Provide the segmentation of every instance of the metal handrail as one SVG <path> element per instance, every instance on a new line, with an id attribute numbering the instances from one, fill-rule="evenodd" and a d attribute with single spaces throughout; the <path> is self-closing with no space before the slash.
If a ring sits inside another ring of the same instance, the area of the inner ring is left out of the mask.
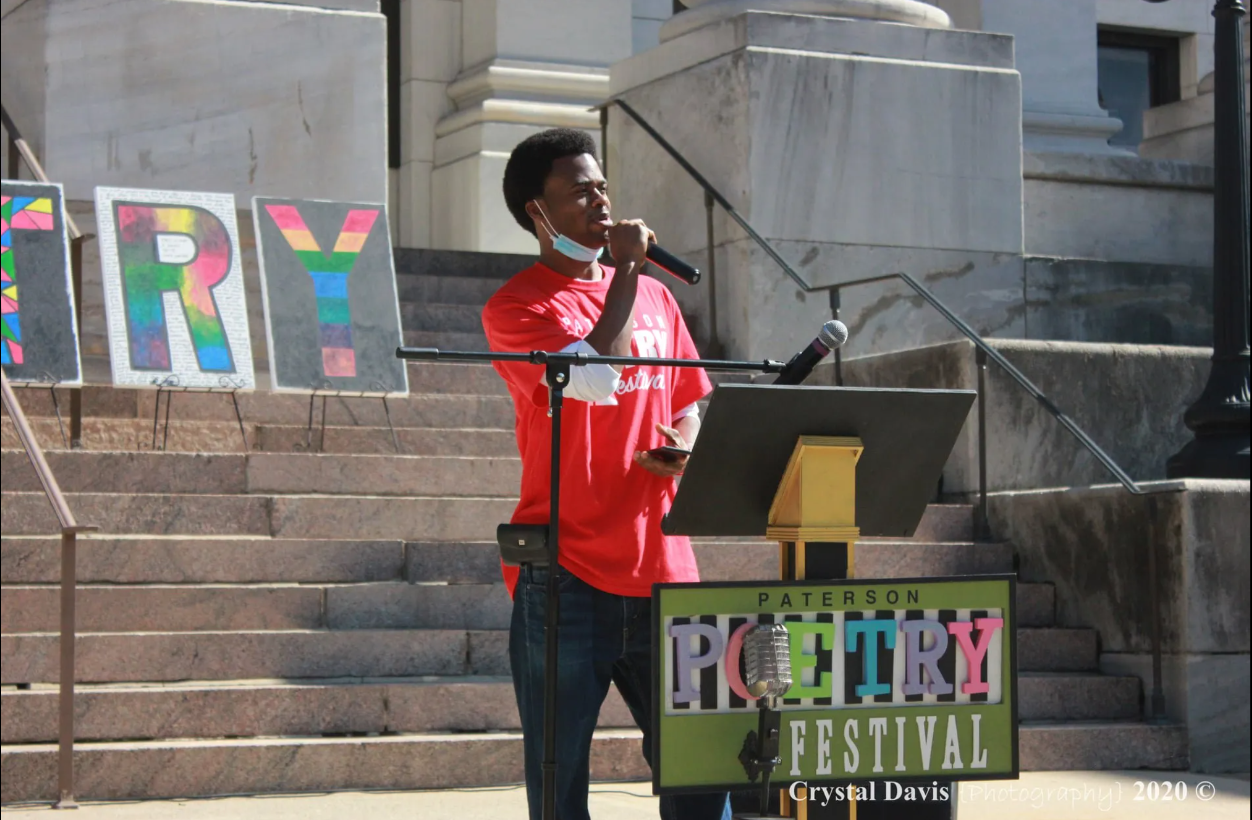
<path id="1" fill-rule="evenodd" d="M 10 148 L 15 150 L 39 182 L 46 183 L 50 181 L 41 164 L 18 129 L 5 108 L 0 103 L 0 122 L 9 135 Z M 66 210 L 65 217 L 66 226 L 71 240 L 76 240 L 84 237 L 70 214 Z M 15 156 L 10 155 L 10 167 L 7 172 L 11 178 L 16 178 Z"/>
<path id="2" fill-rule="evenodd" d="M 707 196 L 718 203 L 727 213 L 805 293 L 829 291 L 833 310 L 837 310 L 839 292 L 841 288 L 900 278 L 960 332 L 970 340 L 981 354 L 993 361 L 1030 394 L 1105 467 L 1122 486 L 1133 494 L 1141 495 L 1146 492 L 1106 453 L 1090 437 L 1073 419 L 1062 411 L 1034 384 L 931 292 L 909 274 L 900 272 L 823 286 L 814 286 L 781 257 L 768 241 L 758 233 L 722 194 L 667 140 L 628 103 L 614 97 L 598 107 L 605 115 L 610 107 L 616 105 L 628 115 L 701 186 Z M 986 507 L 986 483 L 983 479 L 980 489 L 984 514 Z M 836 358 L 837 368 L 841 360 Z"/>
<path id="3" fill-rule="evenodd" d="M 98 530 L 95 526 L 78 524 L 68 504 L 4 372 L 0 371 L 4 407 L 10 417 L 29 460 L 59 522 L 61 533 L 60 640 L 58 763 L 58 800 L 54 807 L 64 809 L 76 808 L 73 765 L 76 620 L 75 610 L 77 533 Z M 10 153 L 7 175 L 16 180 L 19 172 L 17 161 L 19 156 L 40 183 L 50 183 L 47 174 L 4 107 L 0 103 L 0 122 L 8 134 Z M 70 239 L 70 260 L 75 312 L 79 328 L 82 323 L 82 244 L 94 236 L 80 230 L 67 209 L 62 208 L 66 229 Z M 81 446 L 82 428 L 81 390 L 75 387 L 71 392 L 71 446 Z"/>
<path id="4" fill-rule="evenodd" d="M 5 373 L 0 369 L 0 383 L 3 387 L 3 404 L 14 424 L 17 434 L 47 497 L 57 517 L 62 530 L 71 529 L 78 531 L 82 529 L 76 520 L 63 495 L 52 471 L 20 405 Z"/>
<path id="5" fill-rule="evenodd" d="M 757 232 L 723 195 L 718 191 L 661 135 L 648 123 L 625 101 L 618 99 L 612 99 L 605 103 L 605 110 L 612 105 L 616 105 L 624 111 L 678 163 L 703 189 L 766 253 L 805 293 L 821 289 L 812 286 L 782 258 L 767 240 Z"/>
<path id="6" fill-rule="evenodd" d="M 74 727 L 75 656 L 76 634 L 75 611 L 77 533 L 96 531 L 97 527 L 78 523 L 63 494 L 9 382 L 6 374 L 0 369 L 0 392 L 4 408 L 12 421 L 27 456 L 59 522 L 61 533 L 60 634 L 58 774 L 59 796 L 56 808 L 75 808 L 73 763 Z"/>
<path id="7" fill-rule="evenodd" d="M 969 325 L 957 316 L 939 299 L 912 276 L 902 271 L 888 274 L 843 282 L 818 289 L 829 290 L 835 293 L 844 288 L 874 283 L 897 278 L 902 280 L 961 333 L 969 339 L 981 353 L 994 362 L 1037 401 L 1097 459 L 1120 484 L 1133 494 L 1141 495 L 1146 493 L 1070 416 L 1065 413 L 1017 368 L 983 338 Z M 832 304 L 837 299 L 832 294 Z"/>

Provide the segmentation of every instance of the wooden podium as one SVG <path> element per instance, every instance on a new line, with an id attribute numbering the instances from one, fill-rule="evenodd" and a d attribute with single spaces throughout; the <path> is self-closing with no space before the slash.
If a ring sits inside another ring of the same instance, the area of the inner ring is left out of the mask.
<path id="1" fill-rule="evenodd" d="M 941 472 L 976 396 L 973 391 L 914 390 L 754 385 L 722 385 L 715 391 L 675 502 L 662 527 L 666 533 L 699 536 L 762 536 L 779 544 L 781 580 L 839 580 L 853 578 L 854 541 L 863 536 L 911 537 L 935 492 Z M 951 820 L 955 803 L 830 803 L 827 807 L 791 800 L 783 788 L 777 809 L 784 817 L 811 820 Z"/>

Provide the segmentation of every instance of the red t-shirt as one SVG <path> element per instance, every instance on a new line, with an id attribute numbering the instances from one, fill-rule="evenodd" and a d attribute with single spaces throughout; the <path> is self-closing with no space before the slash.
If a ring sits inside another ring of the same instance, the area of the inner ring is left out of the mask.
<path id="1" fill-rule="evenodd" d="M 672 427 L 674 413 L 688 407 L 713 390 L 703 369 L 643 366 L 624 368 L 613 406 L 565 398 L 562 415 L 560 564 L 586 583 L 609 593 L 635 597 L 650 596 L 652 583 L 698 581 L 698 571 L 688 537 L 662 535 L 661 522 L 676 494 L 675 480 L 654 475 L 634 462 L 632 453 L 671 443 L 655 429 L 657 422 Z M 492 350 L 502 352 L 559 351 L 584 338 L 599 320 L 614 271 L 603 265 L 604 277 L 597 281 L 574 280 L 538 263 L 511 278 L 485 305 L 482 322 Z M 516 436 L 523 464 L 521 497 L 511 523 L 545 523 L 549 520 L 551 426 L 544 366 L 525 363 L 495 363 L 507 383 L 516 410 Z M 632 355 L 659 358 L 699 358 L 673 295 L 655 279 L 641 275 L 635 304 Z M 503 566 L 504 578 L 511 596 L 519 573 L 517 567 Z"/>

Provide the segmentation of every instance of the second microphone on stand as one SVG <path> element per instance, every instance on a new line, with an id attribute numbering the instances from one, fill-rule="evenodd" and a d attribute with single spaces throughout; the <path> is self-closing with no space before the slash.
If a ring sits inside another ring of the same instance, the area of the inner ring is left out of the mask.
<path id="1" fill-rule="evenodd" d="M 849 333 L 848 328 L 839 320 L 829 320 L 822 327 L 818 335 L 809 346 L 794 356 L 786 365 L 773 384 L 778 385 L 797 385 L 804 381 L 818 363 L 834 350 L 846 343 Z"/>

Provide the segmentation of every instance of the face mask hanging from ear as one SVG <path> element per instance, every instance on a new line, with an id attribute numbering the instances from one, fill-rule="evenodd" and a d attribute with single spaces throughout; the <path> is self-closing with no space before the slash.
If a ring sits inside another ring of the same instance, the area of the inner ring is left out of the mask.
<path id="1" fill-rule="evenodd" d="M 593 262 L 599 259 L 604 251 L 603 247 L 594 249 L 585 246 L 555 231 L 542 208 L 534 201 L 542 216 L 545 228 L 552 237 L 554 250 L 576 261 L 585 262 Z"/>

